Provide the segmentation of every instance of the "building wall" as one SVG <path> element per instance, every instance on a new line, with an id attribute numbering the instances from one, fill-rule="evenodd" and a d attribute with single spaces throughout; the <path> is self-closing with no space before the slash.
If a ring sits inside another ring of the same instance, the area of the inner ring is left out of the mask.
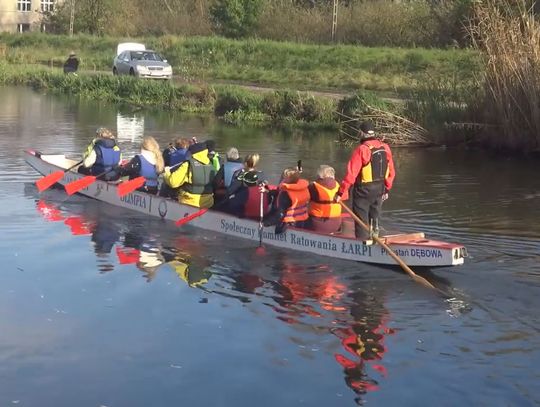
<path id="1" fill-rule="evenodd" d="M 37 0 L 30 0 L 30 11 L 18 11 L 18 0 L 0 0 L 0 32 L 15 32 L 28 29 L 31 31 L 41 31 L 42 7 L 42 3 L 49 4 L 51 1 Z M 54 6 L 62 0 L 54 0 Z"/>

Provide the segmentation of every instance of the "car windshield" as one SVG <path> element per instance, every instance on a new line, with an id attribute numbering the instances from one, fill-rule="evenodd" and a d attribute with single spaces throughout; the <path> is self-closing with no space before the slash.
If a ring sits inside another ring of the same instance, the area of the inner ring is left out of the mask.
<path id="1" fill-rule="evenodd" d="M 155 53 L 156 52 L 142 51 L 133 51 L 132 50 L 131 55 L 132 60 L 136 60 L 155 61 L 162 61 L 162 59 L 159 54 Z"/>

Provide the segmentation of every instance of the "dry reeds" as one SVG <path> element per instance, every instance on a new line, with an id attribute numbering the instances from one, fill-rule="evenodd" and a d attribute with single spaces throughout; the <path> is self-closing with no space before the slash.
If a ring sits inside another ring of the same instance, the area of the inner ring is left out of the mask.
<path id="1" fill-rule="evenodd" d="M 350 116 L 337 111 L 339 117 L 341 141 L 346 145 L 355 144 L 359 142 L 358 132 L 359 124 L 363 121 L 369 120 L 373 122 L 377 133 L 384 140 L 391 145 L 396 146 L 428 146 L 433 144 L 426 129 L 415 123 L 401 116 L 366 105 L 363 109 L 362 114 L 354 115 Z"/>
<path id="2" fill-rule="evenodd" d="M 482 52 L 485 59 L 485 72 L 484 83 L 486 90 L 486 99 L 484 103 L 488 122 L 500 124 L 499 134 L 489 134 L 488 144 L 494 147 L 522 151 L 540 151 L 540 25 L 525 0 L 501 1 L 489 0 L 484 2 L 478 2 L 475 9 L 475 16 L 470 29 L 474 46 Z"/>

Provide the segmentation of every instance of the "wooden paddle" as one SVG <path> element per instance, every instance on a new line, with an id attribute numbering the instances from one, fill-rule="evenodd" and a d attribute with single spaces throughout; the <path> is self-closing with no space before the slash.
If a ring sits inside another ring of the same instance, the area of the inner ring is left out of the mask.
<path id="1" fill-rule="evenodd" d="M 65 173 L 71 170 L 84 162 L 81 160 L 67 169 L 54 172 L 50 174 L 39 179 L 35 182 L 39 192 L 42 192 L 58 182 L 62 179 Z"/>
<path id="2" fill-rule="evenodd" d="M 374 240 L 385 249 L 388 254 L 394 259 L 411 278 L 417 282 L 422 284 L 427 287 L 440 291 L 427 280 L 413 272 L 399 256 L 393 251 L 390 248 L 383 240 L 378 237 L 373 236 L 373 240 Z M 369 227 L 342 201 L 339 202 L 345 210 L 349 213 L 356 223 L 369 233 L 370 231 Z"/>

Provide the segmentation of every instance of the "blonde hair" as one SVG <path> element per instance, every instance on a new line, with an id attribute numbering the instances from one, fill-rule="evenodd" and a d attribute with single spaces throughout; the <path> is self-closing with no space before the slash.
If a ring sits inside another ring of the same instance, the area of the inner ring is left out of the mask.
<path id="1" fill-rule="evenodd" d="M 325 178 L 330 178 L 335 179 L 335 171 L 333 167 L 326 165 L 320 165 L 317 172 L 318 176 L 322 179 Z"/>
<path id="2" fill-rule="evenodd" d="M 259 161 L 260 156 L 256 153 L 252 154 L 250 154 L 246 156 L 244 161 L 244 165 L 246 169 L 255 169 Z"/>
<path id="3" fill-rule="evenodd" d="M 239 153 L 237 148 L 233 147 L 232 147 L 228 149 L 226 153 L 226 156 L 228 160 L 238 160 L 239 158 Z"/>
<path id="4" fill-rule="evenodd" d="M 164 168 L 164 163 L 162 155 L 158 144 L 154 137 L 150 136 L 144 136 L 141 147 L 144 149 L 153 153 L 155 157 L 156 163 L 156 170 L 158 174 L 163 172 Z"/>
<path id="5" fill-rule="evenodd" d="M 115 137 L 111 130 L 101 127 L 96 130 L 96 133 L 97 137 L 102 138 L 110 139 L 114 139 Z"/>
<path id="6" fill-rule="evenodd" d="M 284 170 L 282 174 L 282 178 L 283 182 L 288 183 L 296 183 L 300 178 L 300 172 L 295 168 L 288 168 Z"/>
<path id="7" fill-rule="evenodd" d="M 177 148 L 186 149 L 189 147 L 190 143 L 188 139 L 183 137 L 179 137 L 174 140 L 174 146 Z"/>

